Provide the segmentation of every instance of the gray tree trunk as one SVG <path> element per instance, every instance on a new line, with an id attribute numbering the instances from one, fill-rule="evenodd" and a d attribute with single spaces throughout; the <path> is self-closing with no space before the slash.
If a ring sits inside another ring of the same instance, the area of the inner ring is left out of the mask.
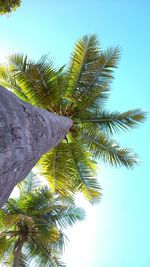
<path id="1" fill-rule="evenodd" d="M 72 124 L 72 120 L 68 118 L 51 113 L 45 110 L 40 109 L 22 101 L 18 98 L 12 93 L 6 89 L 0 86 L 0 207 L 6 202 L 9 196 L 16 184 L 26 177 L 31 170 L 42 155 L 52 148 L 58 145 L 68 131 Z"/>
<path id="2" fill-rule="evenodd" d="M 25 240 L 26 240 L 25 237 L 21 236 L 22 237 L 19 237 L 18 243 L 16 248 L 14 252 L 14 257 L 12 267 L 19 267 L 19 262 L 21 255 L 22 250 Z"/>

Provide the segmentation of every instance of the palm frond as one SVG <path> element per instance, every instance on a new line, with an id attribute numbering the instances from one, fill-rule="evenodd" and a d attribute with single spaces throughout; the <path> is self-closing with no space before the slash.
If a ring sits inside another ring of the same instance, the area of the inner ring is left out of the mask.
<path id="1" fill-rule="evenodd" d="M 35 189 L 40 187 L 41 186 L 41 182 L 36 174 L 35 174 L 31 171 L 28 175 L 22 182 L 17 185 L 20 191 L 21 197 L 23 196 L 24 197 L 28 194 L 34 191 Z"/>
<path id="2" fill-rule="evenodd" d="M 52 192 L 57 192 L 63 195 L 70 196 L 72 196 L 72 194 L 74 190 L 72 184 L 72 176 L 71 174 L 73 170 L 72 169 L 72 160 L 70 156 L 70 153 L 69 146 L 64 143 L 60 143 L 57 147 L 50 151 L 42 157 L 39 163 L 40 174 L 44 176 L 50 183 L 50 187 Z"/>
<path id="3" fill-rule="evenodd" d="M 0 229 L 1 229 L 6 226 L 4 224 L 5 222 L 5 213 L 2 208 L 1 210 L 0 208 Z"/>
<path id="4" fill-rule="evenodd" d="M 42 215 L 45 209 L 51 205 L 53 206 L 54 199 L 51 193 L 50 192 L 49 188 L 40 186 L 40 187 L 30 192 L 26 195 L 21 195 L 20 199 L 18 201 L 18 209 L 19 209 L 21 214 L 27 214 L 32 217 L 32 216 L 41 214 Z"/>
<path id="5" fill-rule="evenodd" d="M 83 192 L 88 199 L 92 202 L 100 197 L 100 188 L 95 178 L 95 165 L 93 161 L 89 159 L 89 154 L 82 148 L 80 143 L 76 144 L 71 143 L 65 144 L 67 143 L 62 143 L 54 149 L 49 152 L 41 158 L 40 162 L 40 173 L 47 178 L 50 183 L 50 187 L 53 191 L 54 189 L 53 185 L 55 184 L 55 192 L 59 192 L 62 195 L 71 195 L 76 192 Z"/>
<path id="6" fill-rule="evenodd" d="M 15 93 L 19 98 L 26 102 L 28 102 L 28 99 L 25 94 L 21 89 L 17 83 L 15 78 L 15 74 L 10 72 L 9 68 L 6 66 L 0 66 L 0 85 L 1 85 Z"/>
<path id="7" fill-rule="evenodd" d="M 118 47 L 110 47 L 110 48 L 105 51 L 106 52 L 101 52 L 101 54 L 99 58 L 97 64 L 98 62 L 98 79 L 102 79 L 100 78 L 106 79 L 106 81 L 107 83 L 109 79 L 113 79 L 113 72 L 116 67 L 117 69 L 118 64 L 119 59 L 120 61 L 120 53 L 121 55 L 120 48 Z M 90 67 L 91 69 L 91 66 Z"/>
<path id="8" fill-rule="evenodd" d="M 56 267 L 60 267 L 65 266 L 59 259 L 59 252 L 54 250 L 55 249 L 46 247 L 42 244 L 40 239 L 38 240 L 32 238 L 32 243 L 30 243 L 26 244 L 24 251 L 25 254 L 28 259 L 30 259 L 30 263 L 32 266 L 41 267 L 49 267 L 47 266 Z M 32 258 L 34 258 L 33 262 L 32 259 Z"/>
<path id="9" fill-rule="evenodd" d="M 98 40 L 97 39 L 95 35 L 90 35 L 92 36 L 85 36 L 76 43 L 74 49 L 71 60 L 70 65 L 68 71 L 68 84 L 66 92 L 66 96 L 70 98 L 71 96 L 71 98 L 75 97 L 76 93 L 76 90 L 79 84 L 78 84 L 80 80 L 82 73 L 85 69 L 87 64 L 88 64 L 91 62 L 92 62 L 98 58 L 99 48 Z"/>
<path id="10" fill-rule="evenodd" d="M 13 240 L 12 238 L 7 238 L 7 237 L 4 233 L 0 233 L 0 259 L 4 257 L 4 254 L 8 253 L 12 244 Z"/>
<path id="11" fill-rule="evenodd" d="M 138 162 L 137 157 L 130 149 L 124 148 L 120 148 L 120 147 L 114 140 L 110 139 L 104 134 L 100 132 L 96 133 L 94 132 L 96 131 L 91 131 L 89 132 L 83 132 L 82 135 L 83 141 L 86 142 L 87 148 L 91 151 L 94 158 L 99 159 L 100 159 L 105 163 L 111 164 L 113 166 L 120 166 L 122 165 L 126 167 L 131 168 L 137 164 Z"/>
<path id="12" fill-rule="evenodd" d="M 60 89 L 58 86 L 59 76 L 60 78 L 63 67 L 57 71 L 53 66 L 53 62 L 49 60 L 47 56 L 42 56 L 40 60 L 36 63 L 30 60 L 25 56 L 21 54 L 16 54 L 9 57 L 10 64 L 9 69 L 10 74 L 15 76 L 15 80 L 17 85 L 26 97 L 31 104 L 44 108 L 55 111 L 56 107 L 60 101 Z M 60 82 L 59 85 L 60 87 Z"/>
<path id="13" fill-rule="evenodd" d="M 3 210 L 7 215 L 7 213 L 14 214 L 18 214 L 19 212 L 18 206 L 17 203 L 17 199 L 11 198 L 9 198 L 9 199 L 5 204 L 2 209 L 3 209 Z"/>
<path id="14" fill-rule="evenodd" d="M 94 124 L 98 126 L 100 130 L 111 134 L 116 133 L 121 130 L 126 130 L 131 129 L 137 126 L 141 123 L 143 123 L 146 117 L 146 113 L 139 109 L 134 109 L 136 110 L 130 110 L 126 112 L 122 113 L 116 112 L 108 112 L 104 111 L 100 112 L 98 111 L 94 112 L 90 112 L 82 113 L 80 119 L 81 117 L 81 123 L 86 125 L 84 126 L 87 127 L 87 123 L 90 128 Z"/>
<path id="15" fill-rule="evenodd" d="M 67 243 L 68 245 L 69 240 L 66 235 L 62 230 L 60 227 L 59 234 L 60 234 L 59 237 L 59 242 L 57 242 L 53 243 L 53 248 L 55 251 L 59 251 L 59 253 L 63 254 L 64 250 L 65 251 Z M 57 227 L 59 224 L 60 223 L 57 223 Z"/>
<path id="16" fill-rule="evenodd" d="M 9 56 L 8 59 L 10 64 L 9 67 L 10 71 L 17 73 L 23 72 L 24 73 L 25 73 L 28 67 L 28 59 L 27 55 L 21 54 L 13 54 Z"/>
<path id="17" fill-rule="evenodd" d="M 110 83 L 113 78 L 113 69 L 116 68 L 118 61 L 120 57 L 120 51 L 118 47 L 114 48 L 111 48 L 105 51 L 106 52 L 101 52 L 98 59 L 94 61 L 89 63 L 86 67 L 86 70 L 83 72 L 81 77 L 79 89 L 77 89 L 78 105 L 83 110 L 86 108 L 92 108 L 95 104 L 97 108 L 99 106 L 95 103 L 101 104 L 105 99 L 106 101 L 108 97 L 108 93 L 110 89 L 109 87 Z"/>
<path id="18" fill-rule="evenodd" d="M 95 176 L 96 174 L 95 170 L 96 166 L 94 161 L 91 158 L 91 154 L 88 152 L 83 148 L 76 146 L 76 144 L 72 144 L 71 147 L 71 156 L 73 160 L 74 170 L 76 179 L 74 181 L 74 188 L 75 186 L 77 192 L 82 192 L 87 199 L 91 202 L 93 203 L 101 198 L 101 189 L 97 181 Z"/>
<path id="19" fill-rule="evenodd" d="M 31 266 L 29 265 L 29 261 L 26 255 L 25 254 L 24 252 L 23 254 L 23 250 L 21 254 L 20 253 L 19 263 L 19 267 L 27 267 Z"/>
<path id="20" fill-rule="evenodd" d="M 77 221 L 81 221 L 85 219 L 85 213 L 83 209 L 75 206 L 76 205 L 71 205 L 73 206 L 65 206 L 60 210 L 59 214 L 52 216 L 52 220 L 53 219 L 57 218 L 57 222 L 60 226 L 60 227 L 65 229 L 69 226 L 73 226 Z"/>
<path id="21" fill-rule="evenodd" d="M 92 36 L 81 40 L 76 44 L 75 48 L 71 63 L 71 66 L 69 70 L 67 96 L 71 97 L 72 101 L 75 101 L 78 108 L 82 111 L 87 108 L 92 108 L 95 106 L 97 109 L 99 104 L 103 103 L 108 97 L 109 87 L 110 83 L 113 78 L 113 71 L 117 66 L 118 61 L 120 57 L 120 50 L 118 47 L 112 48 L 107 49 L 105 52 L 101 52 L 99 47 L 98 42 L 95 36 Z"/>

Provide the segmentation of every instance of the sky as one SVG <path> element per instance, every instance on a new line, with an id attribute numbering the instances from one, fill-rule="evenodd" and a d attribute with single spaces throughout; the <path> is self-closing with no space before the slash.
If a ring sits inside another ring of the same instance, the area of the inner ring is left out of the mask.
<path id="1" fill-rule="evenodd" d="M 86 34 L 97 34 L 99 40 L 103 48 L 119 45 L 122 50 L 122 54 L 119 66 L 115 73 L 115 79 L 112 84 L 110 98 L 106 107 L 108 110 L 123 111 L 136 108 L 140 108 L 149 113 L 150 111 L 150 92 L 149 88 L 150 80 L 150 70 L 149 66 L 150 58 L 150 0 L 106 0 L 78 0 L 74 1 L 68 0 L 55 1 L 49 0 L 23 0 L 20 8 L 14 13 L 8 16 L 0 16 L 0 60 L 3 61 L 4 56 L 8 54 L 19 52 L 27 53 L 32 59 L 37 59 L 44 54 L 49 53 L 55 61 L 58 66 L 68 63 L 73 46 L 76 40 Z M 77 200 L 77 203 L 85 208 L 87 215 L 87 219 L 73 228 L 68 230 L 70 240 L 70 244 L 66 251 L 64 258 L 68 267 L 150 267 L 150 214 L 149 210 L 150 198 L 149 150 L 150 122 L 149 117 L 146 122 L 138 128 L 130 132 L 123 133 L 117 137 L 121 145 L 133 148 L 141 160 L 141 164 L 132 170 L 126 170 L 124 167 L 115 169 L 105 165 L 99 161 L 98 178 L 102 188 L 102 198 L 99 204 L 95 206 L 90 206 L 80 195 Z"/>

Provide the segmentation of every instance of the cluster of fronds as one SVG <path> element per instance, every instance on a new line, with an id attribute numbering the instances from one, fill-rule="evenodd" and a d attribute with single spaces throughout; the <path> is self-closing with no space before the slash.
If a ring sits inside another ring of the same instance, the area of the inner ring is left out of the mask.
<path id="1" fill-rule="evenodd" d="M 105 110 L 105 103 L 108 99 L 111 83 L 120 58 L 120 49 L 117 47 L 110 48 L 103 52 L 96 37 L 97 36 L 85 36 L 76 43 L 68 66 L 57 69 L 48 57 L 44 56 L 37 62 L 29 60 L 27 56 L 15 54 L 9 57 L 9 67 L 0 67 L 0 84 L 12 91 L 23 100 L 52 112 L 69 117 L 73 120 L 73 125 L 66 137 L 58 147 L 52 150 L 42 157 L 39 163 L 41 174 L 47 178 L 53 191 L 59 193 L 66 195 L 71 195 L 78 191 L 83 192 L 88 199 L 92 202 L 100 198 L 100 187 L 96 179 L 95 164 L 94 160 L 100 160 L 115 166 L 123 166 L 132 168 L 137 162 L 136 155 L 129 149 L 120 147 L 113 135 L 123 130 L 129 130 L 139 125 L 145 118 L 145 113 L 139 109 L 130 110 L 122 113 L 117 111 L 113 112 Z"/>
<path id="2" fill-rule="evenodd" d="M 60 259 L 62 253 L 65 247 L 66 237 L 63 230 L 70 226 L 74 225 L 78 221 L 83 220 L 85 216 L 84 211 L 80 208 L 76 207 L 73 199 L 68 201 L 61 198 L 62 197 L 51 193 L 49 188 L 41 185 L 37 183 L 37 180 L 31 175 L 19 185 L 20 190 L 20 194 L 18 198 L 10 198 L 1 210 L 0 213 L 0 260 L 8 264 L 6 265 L 11 267 L 15 257 L 16 250 L 23 239 L 22 245 L 22 249 L 19 256 L 19 266 L 27 266 L 36 264 L 37 267 L 48 266 L 61 267 L 65 266 Z"/>
<path id="3" fill-rule="evenodd" d="M 20 5 L 21 4 L 21 0 L 0 0 L 0 14 L 2 14 L 11 13 L 11 12 L 16 10 Z"/>

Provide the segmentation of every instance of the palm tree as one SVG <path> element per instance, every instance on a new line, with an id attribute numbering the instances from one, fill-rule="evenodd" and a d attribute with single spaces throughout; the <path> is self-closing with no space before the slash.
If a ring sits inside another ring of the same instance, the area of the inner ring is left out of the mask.
<path id="1" fill-rule="evenodd" d="M 95 35 L 90 36 L 85 36 L 76 43 L 71 58 L 70 62 L 67 67 L 56 68 L 53 63 L 47 56 L 43 56 L 39 61 L 35 62 L 27 58 L 27 56 L 16 54 L 9 57 L 9 66 L 1 66 L 0 71 L 0 84 L 12 91 L 23 100 L 31 104 L 57 114 L 71 118 L 74 125 L 70 128 L 69 132 L 60 144 L 43 156 L 39 162 L 40 173 L 48 179 L 51 188 L 54 192 L 69 196 L 78 191 L 82 191 L 88 199 L 92 202 L 100 197 L 100 187 L 95 177 L 96 160 L 100 160 L 113 166 L 124 166 L 131 169 L 137 162 L 136 155 L 129 149 L 125 148 L 121 148 L 113 138 L 114 133 L 134 128 L 144 121 L 145 117 L 145 113 L 139 109 L 130 110 L 122 113 L 117 111 L 113 112 L 105 110 L 105 103 L 109 96 L 110 86 L 113 79 L 113 73 L 117 66 L 120 56 L 120 51 L 118 47 L 110 48 L 105 51 L 101 50 L 99 43 Z"/>
<path id="2" fill-rule="evenodd" d="M 18 267 L 19 266 L 35 266 L 40 267 L 44 266 L 61 267 L 65 267 L 65 264 L 61 262 L 60 257 L 64 249 L 65 241 L 66 237 L 62 230 L 68 226 L 72 226 L 75 222 L 83 219 L 85 214 L 83 210 L 75 206 L 73 199 L 68 201 L 62 201 L 61 196 L 51 194 L 49 188 L 39 185 L 37 178 L 30 174 L 30 176 L 19 185 L 20 190 L 20 194 L 18 198 L 10 198 L 8 201 L 0 211 L 0 260 L 8 266 Z"/>

